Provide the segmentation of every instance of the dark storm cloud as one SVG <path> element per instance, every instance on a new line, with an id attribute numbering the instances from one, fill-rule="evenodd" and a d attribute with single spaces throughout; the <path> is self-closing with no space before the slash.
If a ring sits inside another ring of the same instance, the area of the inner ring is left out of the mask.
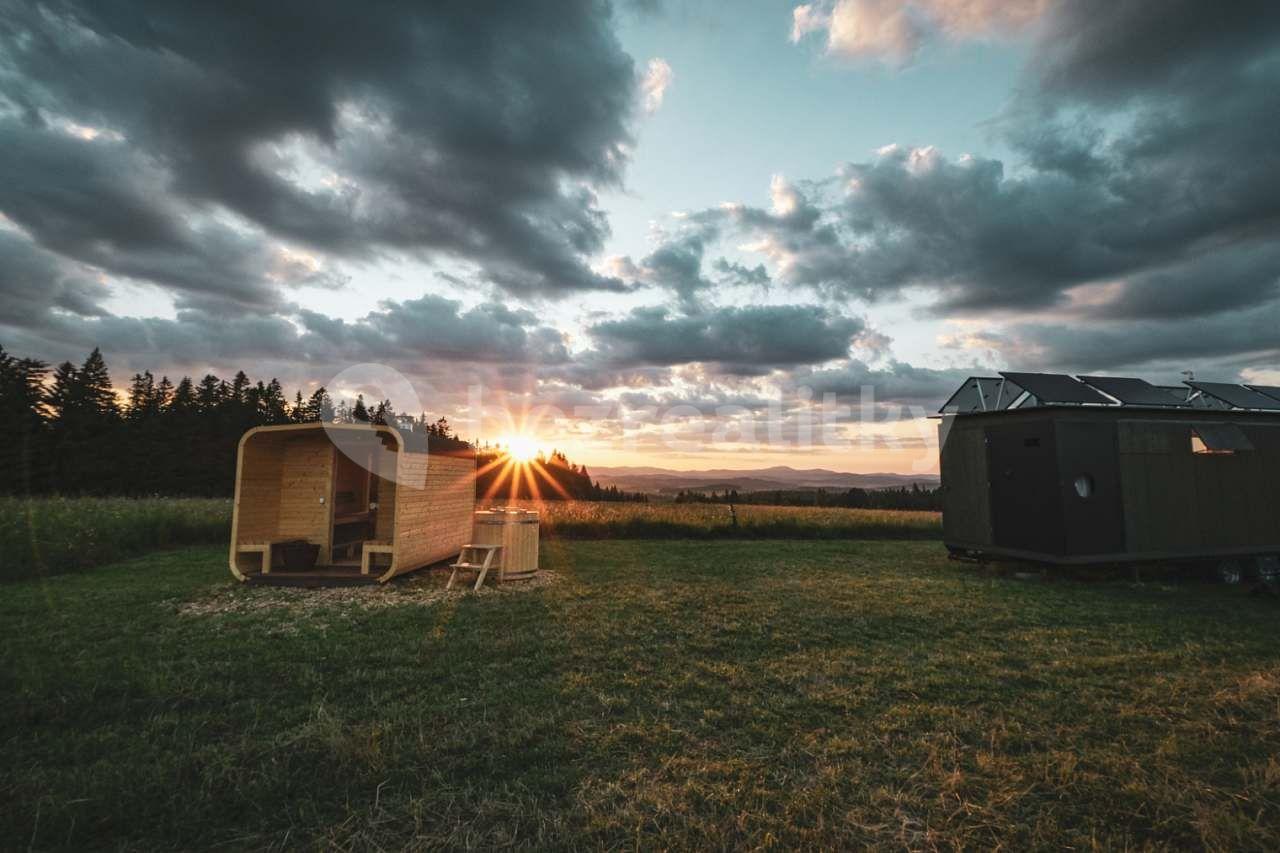
<path id="1" fill-rule="evenodd" d="M 6 348 L 55 360 L 99 345 L 109 357 L 153 356 L 181 365 L 228 364 L 243 368 L 246 360 L 275 359 L 304 364 L 322 372 L 333 366 L 364 362 L 386 362 L 415 373 L 437 371 L 441 365 L 484 364 L 558 365 L 569 359 L 561 332 L 543 325 L 533 313 L 488 302 L 465 310 L 460 302 L 428 294 L 420 299 L 383 302 L 379 309 L 352 323 L 300 308 L 286 309 L 288 315 L 244 315 L 231 324 L 200 310 L 179 310 L 173 319 L 121 317 L 99 311 L 96 316 L 74 316 L 66 311 L 52 313 L 44 302 L 34 306 L 45 311 L 38 323 L 26 323 L 5 333 Z M 74 289 L 50 295 L 46 302 L 67 303 L 66 293 L 77 299 L 83 294 Z M 6 292 L 4 306 L 12 305 L 12 296 Z M 33 296 L 17 307 L 37 302 Z M 11 267 L 0 269 L 9 276 Z"/>
<path id="2" fill-rule="evenodd" d="M 575 353 L 572 362 L 539 369 L 538 376 L 543 380 L 568 383 L 589 391 L 600 391 L 615 388 L 648 388 L 664 386 L 672 382 L 673 372 L 670 367 L 622 366 L 606 362 L 598 351 L 590 351 L 582 353 Z"/>
<path id="3" fill-rule="evenodd" d="M 741 285 L 765 288 L 771 283 L 771 278 L 764 264 L 758 264 L 752 268 L 739 263 L 729 261 L 721 256 L 712 265 L 715 272 L 721 275 L 723 283 L 731 285 Z"/>
<path id="4" fill-rule="evenodd" d="M 27 148 L 11 169 L 28 172 L 21 184 L 0 186 L 0 208 L 49 246 L 121 272 L 186 287 L 225 288 L 226 281 L 192 281 L 196 270 L 233 251 L 229 234 L 184 223 L 184 218 L 213 207 L 229 210 L 272 237 L 335 254 L 366 255 L 381 248 L 456 257 L 476 264 L 491 281 L 516 292 L 552 294 L 588 288 L 622 288 L 622 282 L 594 274 L 583 259 L 600 249 L 609 229 L 590 187 L 619 180 L 635 83 L 633 66 L 610 30 L 609 8 L 601 2 L 420 4 L 273 3 L 245 9 L 160 2 L 101 4 L 66 1 L 35 5 L 4 3 L 0 41 L 0 78 L 7 101 L 6 139 L 50 146 L 44 158 Z M 99 140 L 81 145 L 66 134 L 66 122 L 122 137 L 129 155 Z M 75 182 L 71 199 L 31 199 L 41 181 Z M 149 263 L 136 254 L 164 255 Z"/>
<path id="5" fill-rule="evenodd" d="M 1229 378 L 1242 367 L 1274 367 L 1280 363 L 1280 301 L 1263 307 L 1218 313 L 1208 317 L 1182 317 L 1164 320 L 1133 320 L 1122 323 L 1087 326 L 1034 323 L 1019 324 L 1008 331 L 1005 353 L 1024 369 L 1081 372 L 1131 371 L 1142 375 L 1153 366 L 1162 367 L 1171 378 L 1183 369 L 1193 369 L 1201 377 Z"/>
<path id="6" fill-rule="evenodd" d="M 631 411 L 654 410 L 666 413 L 675 408 L 695 410 L 702 414 L 710 414 L 719 410 L 732 409 L 742 413 L 767 410 L 775 402 L 755 394 L 748 394 L 712 387 L 705 387 L 688 393 L 672 391 L 657 393 L 634 391 L 623 392 L 618 397 L 619 402 Z"/>
<path id="7" fill-rule="evenodd" d="M 705 241 L 701 235 L 690 235 L 667 243 L 645 257 L 641 263 L 646 278 L 649 282 L 669 289 L 675 293 L 684 306 L 696 306 L 700 292 L 712 287 L 712 282 L 703 277 L 701 271 Z"/>
<path id="8" fill-rule="evenodd" d="M 1180 0 L 1168 3 L 1061 2 L 1053 4 L 1039 27 L 1022 81 L 1008 111 L 991 126 L 1015 153 L 1010 163 L 984 156 L 949 156 L 931 147 L 887 146 L 870 159 L 846 164 L 828 181 L 789 183 L 775 177 L 770 208 L 728 204 L 687 215 L 684 221 L 702 223 L 769 260 L 777 284 L 842 300 L 876 301 L 918 287 L 931 294 L 935 316 L 979 315 L 996 311 L 1006 318 L 1053 311 L 1088 320 L 1108 342 L 1114 338 L 1130 356 L 1164 352 L 1185 334 L 1197 335 L 1192 318 L 1228 316 L 1243 324 L 1242 339 L 1259 330 L 1244 308 L 1267 314 L 1275 308 L 1280 268 L 1280 32 L 1280 4 L 1250 2 L 1229 8 Z M 1223 323 L 1214 342 L 1185 344 L 1187 353 L 1239 351 Z M 704 280 L 702 266 L 682 268 L 683 281 Z"/>
<path id="9" fill-rule="evenodd" d="M 846 356 L 855 338 L 866 330 L 862 320 L 836 314 L 820 306 L 790 305 L 782 306 L 719 307 L 678 315 L 660 307 L 636 309 L 622 319 L 598 322 L 587 329 L 597 348 L 588 356 L 607 366 L 670 366 L 694 363 L 710 363 L 721 373 L 747 376 L 764 374 L 773 368 L 821 362 Z"/>
<path id="10" fill-rule="evenodd" d="M 148 363 L 154 365 L 157 357 L 166 365 L 230 364 L 246 368 L 245 359 L 305 359 L 307 354 L 298 347 L 297 329 L 284 318 L 272 315 L 238 317 L 235 323 L 221 322 L 219 317 L 198 311 L 179 311 L 174 318 L 116 316 L 108 314 L 92 317 L 77 317 L 58 313 L 45 316 L 38 327 L 23 326 L 5 331 L 5 347 L 54 362 L 77 356 L 99 346 L 110 360 L 119 357 L 150 356 Z"/>
<path id="11" fill-rule="evenodd" d="M 1280 145 L 1268 117 L 1280 115 L 1280 78 L 1276 87 L 1229 94 L 1193 118 L 1179 120 L 1162 113 L 1141 117 L 1120 140 L 1096 149 L 1060 144 L 1060 137 L 1023 137 L 1044 146 L 1036 154 L 1043 166 L 1052 160 L 1058 167 L 1010 177 L 1001 161 L 971 156 L 952 160 L 934 149 L 890 146 L 868 162 L 845 164 L 836 180 L 806 189 L 792 188 L 783 213 L 746 206 L 710 209 L 702 215 L 719 217 L 775 263 L 780 283 L 838 297 L 876 300 L 911 286 L 924 286 L 936 293 L 936 313 L 1032 309 L 1055 305 L 1074 287 L 1111 278 L 1141 277 L 1147 271 L 1196 261 L 1208 270 L 1214 256 L 1248 255 L 1259 265 L 1274 257 L 1262 249 L 1280 233 Z M 1169 300 L 1167 311 L 1180 304 L 1197 311 L 1231 308 L 1242 294 L 1237 290 L 1218 302 L 1212 277 L 1182 284 L 1201 293 Z"/>
<path id="12" fill-rule="evenodd" d="M 83 316 L 103 315 L 100 303 L 108 294 L 107 288 L 100 282 L 53 255 L 38 248 L 25 238 L 13 232 L 0 229 L 0 318 L 15 320 L 21 319 L 30 325 L 46 322 L 53 308 Z"/>
<path id="13" fill-rule="evenodd" d="M 933 369 L 917 367 L 898 361 L 890 361 L 883 367 L 873 367 L 858 359 L 849 359 L 846 363 L 830 369 L 813 371 L 801 370 L 793 373 L 791 379 L 795 385 L 809 388 L 818 399 L 828 392 L 856 405 L 867 394 L 871 402 L 903 403 L 924 405 L 933 409 L 950 395 L 974 371 L 969 369 Z"/>
<path id="14" fill-rule="evenodd" d="M 1280 299 L 1280 242 L 1254 242 L 1208 252 L 1185 263 L 1141 273 L 1128 278 L 1118 295 L 1088 312 L 1093 319 L 1130 320 L 1189 317 L 1266 304 Z"/>
<path id="15" fill-rule="evenodd" d="M 536 364 L 558 364 L 569 358 L 561 333 L 543 325 L 531 311 L 512 309 L 501 304 L 485 303 L 463 311 L 462 303 L 431 294 L 417 299 L 400 302 L 389 301 L 353 324 L 302 309 L 298 316 L 305 330 L 302 340 L 303 347 L 325 357 L 355 360 L 436 360 Z"/>
<path id="16" fill-rule="evenodd" d="M 720 275 L 714 279 L 703 274 L 705 250 L 720 238 L 723 219 L 716 211 L 705 211 L 689 217 L 678 214 L 673 216 L 675 228 L 659 232 L 658 247 L 636 262 L 629 256 L 609 258 L 608 265 L 614 274 L 636 286 L 649 286 L 664 289 L 674 294 L 683 309 L 689 312 L 698 310 L 704 298 L 716 290 L 717 284 L 734 282 L 740 272 L 748 278 L 754 273 L 720 258 L 712 266 Z M 759 271 L 767 283 L 767 273 L 761 267 Z"/>
<path id="17" fill-rule="evenodd" d="M 209 219 L 191 217 L 167 196 L 163 178 L 153 164 L 122 141 L 83 138 L 14 121 L 0 121 L 0 209 L 48 250 L 116 275 L 156 282 L 172 291 L 179 304 L 224 302 L 257 307 L 278 305 L 280 285 L 340 286 L 342 279 L 317 267 L 298 264 L 280 247 L 272 247 L 257 234 Z"/>
<path id="18" fill-rule="evenodd" d="M 1280 7 L 1268 0 L 1245 0 L 1224 4 L 1209 4 L 1195 0 L 1160 0 L 1156 2 L 1116 2 L 1112 0 L 1072 0 L 1052 5 L 1030 65 L 1042 90 L 1055 95 L 1067 93 L 1100 101 L 1121 102 L 1149 92 L 1162 97 L 1196 90 L 1207 80 L 1220 78 L 1254 57 L 1273 52 L 1280 29 Z"/>

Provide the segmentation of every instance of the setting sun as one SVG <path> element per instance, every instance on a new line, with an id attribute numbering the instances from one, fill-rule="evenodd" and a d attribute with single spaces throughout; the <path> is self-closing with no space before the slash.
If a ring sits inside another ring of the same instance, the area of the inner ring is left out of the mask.
<path id="1" fill-rule="evenodd" d="M 499 442 L 506 447 L 507 455 L 517 462 L 529 462 L 535 459 L 539 452 L 539 448 L 533 439 L 526 435 L 512 435 L 503 437 Z"/>

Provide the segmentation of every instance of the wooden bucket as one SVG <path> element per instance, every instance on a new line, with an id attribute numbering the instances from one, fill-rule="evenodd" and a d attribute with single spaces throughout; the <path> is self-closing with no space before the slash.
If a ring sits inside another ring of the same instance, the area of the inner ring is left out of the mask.
<path id="1" fill-rule="evenodd" d="M 475 512 L 473 541 L 477 544 L 501 545 L 498 578 L 500 582 L 532 578 L 538 569 L 539 519 L 537 511 L 518 508 L 495 507 Z"/>

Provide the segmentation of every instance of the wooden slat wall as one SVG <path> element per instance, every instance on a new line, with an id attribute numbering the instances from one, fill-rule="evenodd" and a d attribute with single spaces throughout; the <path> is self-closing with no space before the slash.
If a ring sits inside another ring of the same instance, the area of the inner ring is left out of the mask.
<path id="1" fill-rule="evenodd" d="M 244 445 L 237 495 L 237 517 L 236 544 L 268 541 L 274 538 L 278 524 L 281 466 L 280 441 L 273 436 L 259 434 L 250 438 Z"/>
<path id="2" fill-rule="evenodd" d="M 394 469 L 398 462 L 399 453 L 379 453 L 377 459 L 379 481 L 378 486 L 379 504 L 375 519 L 375 537 L 381 541 L 392 541 L 394 536 L 397 487 L 394 478 Z"/>
<path id="3" fill-rule="evenodd" d="M 1152 551 L 1185 551 L 1199 548 L 1201 538 L 1195 473 L 1190 446 L 1190 428 L 1186 424 L 1137 420 L 1117 423 L 1122 493 L 1126 530 L 1126 548 L 1131 554 Z"/>
<path id="4" fill-rule="evenodd" d="M 1122 447 L 1119 457 L 1122 502 L 1125 525 L 1125 536 L 1126 548 L 1131 551 L 1143 551 L 1151 548 L 1150 541 L 1151 534 L 1150 527 L 1144 508 L 1150 503 L 1146 456 L 1142 454 L 1124 452 Z"/>
<path id="5" fill-rule="evenodd" d="M 948 541 L 982 544 L 991 544 L 992 540 L 988 471 L 984 428 L 981 424 L 971 425 L 958 422 L 952 425 L 941 454 L 941 468 L 944 510 L 943 515 L 944 537 Z"/>
<path id="6" fill-rule="evenodd" d="M 473 458 L 438 456 L 427 458 L 427 454 L 400 452 L 395 505 L 395 569 L 397 573 L 414 569 L 457 554 L 470 541 L 475 503 L 475 462 Z M 424 488 L 414 488 L 412 484 L 422 482 Z"/>
<path id="7" fill-rule="evenodd" d="M 1280 542 L 1280 525 L 1277 521 L 1273 504 L 1267 503 L 1268 491 L 1267 478 L 1268 459 L 1264 451 L 1257 450 L 1230 455 L 1194 455 L 1201 522 L 1201 540 L 1203 544 L 1227 547 L 1249 545 L 1274 545 Z"/>
<path id="8" fill-rule="evenodd" d="M 1231 455 L 1204 455 L 1191 452 L 1191 422 L 1147 421 L 1122 421 L 1118 424 L 1123 497 L 1126 522 L 1127 550 L 1131 553 L 1154 552 L 1191 553 L 1204 549 L 1273 546 L 1280 542 L 1280 444 L 1269 449 L 1267 440 L 1255 441 L 1256 449 Z"/>
<path id="9" fill-rule="evenodd" d="M 1269 545 L 1280 541 L 1280 425 L 1256 425 L 1243 428 L 1256 449 L 1255 464 L 1250 466 L 1252 475 L 1247 503 L 1249 507 L 1251 536 L 1254 544 Z"/>
<path id="10" fill-rule="evenodd" d="M 282 464 L 280 483 L 279 519 L 276 539 L 303 539 L 316 544 L 327 545 L 329 538 L 330 528 L 334 450 L 326 435 L 318 431 L 310 435 L 289 438 L 284 443 L 281 454 Z"/>

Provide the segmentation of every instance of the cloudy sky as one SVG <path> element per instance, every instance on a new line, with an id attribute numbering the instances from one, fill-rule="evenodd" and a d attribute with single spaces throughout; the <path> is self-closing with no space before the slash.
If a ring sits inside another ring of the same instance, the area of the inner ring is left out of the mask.
<path id="1" fill-rule="evenodd" d="M 375 363 L 408 378 L 421 406 L 486 437 L 512 432 L 526 417 L 540 439 L 590 463 L 736 467 L 777 464 L 923 472 L 937 465 L 924 419 L 966 375 L 1000 369 L 1132 374 L 1167 382 L 1192 369 L 1200 379 L 1280 381 L 1280 5 L 1268 2 L 970 0 L 763 2 L 341 3 L 199 4 L 0 1 L 0 343 L 10 352 L 61 362 L 101 345 L 118 384 L 132 372 L 278 375 L 287 385 L 379 396 Z"/>

